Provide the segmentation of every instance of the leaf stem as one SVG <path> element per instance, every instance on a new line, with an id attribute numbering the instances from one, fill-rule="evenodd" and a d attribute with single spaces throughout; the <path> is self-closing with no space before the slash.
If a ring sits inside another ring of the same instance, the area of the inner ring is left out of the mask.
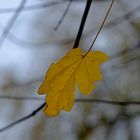
<path id="1" fill-rule="evenodd" d="M 110 12 L 112 7 L 115 0 L 112 0 L 112 1 L 105 16 L 101 25 L 92 43 L 89 49 L 85 54 L 85 56 L 89 53 L 96 41 L 98 36 L 99 36 L 100 33 L 105 23 Z"/>

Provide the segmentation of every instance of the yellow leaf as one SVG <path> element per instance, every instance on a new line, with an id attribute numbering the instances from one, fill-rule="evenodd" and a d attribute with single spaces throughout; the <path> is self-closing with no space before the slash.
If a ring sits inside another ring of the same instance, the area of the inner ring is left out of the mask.
<path id="1" fill-rule="evenodd" d="M 109 58 L 106 54 L 100 51 L 92 51 L 88 54 L 90 55 L 91 53 L 91 58 L 92 56 L 93 60 L 96 60 L 100 62 L 101 63 L 102 63 L 108 60 Z"/>
<path id="2" fill-rule="evenodd" d="M 48 86 L 47 87 L 48 80 L 47 80 L 49 75 L 51 75 L 51 69 L 53 68 L 54 64 L 55 63 L 52 63 L 49 68 L 46 74 L 45 79 L 41 85 L 38 91 L 38 94 L 42 95 L 46 93 Z"/>
<path id="3" fill-rule="evenodd" d="M 95 82 L 102 79 L 102 76 L 100 70 L 100 64 L 107 60 L 108 56 L 102 52 L 98 51 L 90 51 L 87 55 L 83 54 L 82 49 L 78 48 L 70 50 L 61 60 L 60 60 L 55 64 L 53 63 L 50 67 L 45 77 L 45 79 L 42 83 L 38 91 L 39 94 L 47 94 L 46 99 L 47 106 L 43 109 L 45 113 L 51 116 L 55 116 L 58 115 L 61 110 L 70 111 L 73 105 L 74 101 L 74 93 L 75 83 L 77 83 L 79 89 L 82 94 L 90 94 L 94 88 L 94 82 Z"/>
<path id="4" fill-rule="evenodd" d="M 101 80 L 102 79 L 102 75 L 101 74 L 99 65 L 101 61 L 98 61 L 97 57 L 98 59 L 103 61 L 103 57 L 101 58 L 99 58 L 97 54 L 91 51 L 91 53 L 90 51 L 82 61 L 81 65 L 78 68 L 76 72 L 76 79 L 79 89 L 82 94 L 90 94 L 94 88 L 94 87 L 93 83 L 98 80 Z"/>
<path id="5" fill-rule="evenodd" d="M 50 67 L 45 77 L 45 79 L 41 85 L 38 91 L 39 94 L 44 94 L 48 92 L 48 91 L 51 87 L 53 88 L 56 87 L 55 88 L 59 87 L 57 88 L 63 88 L 65 84 L 65 83 L 71 74 L 74 69 L 75 66 L 79 63 L 80 59 L 82 56 L 82 50 L 79 48 L 75 49 L 73 49 L 68 52 L 62 59 L 55 64 L 53 63 Z M 58 76 L 61 75 L 63 76 Z M 55 85 L 54 87 L 53 86 L 54 85 Z M 53 83 L 55 84 L 52 84 Z"/>
<path id="6" fill-rule="evenodd" d="M 54 116 L 58 115 L 60 110 L 64 109 L 64 110 L 69 112 L 71 109 L 74 103 L 74 90 L 75 86 L 74 77 L 72 76 L 68 81 L 66 84 L 64 89 L 62 90 L 56 90 L 55 88 L 50 91 L 46 98 L 46 103 L 47 101 L 48 106 L 44 108 L 44 112 L 50 116 Z"/>

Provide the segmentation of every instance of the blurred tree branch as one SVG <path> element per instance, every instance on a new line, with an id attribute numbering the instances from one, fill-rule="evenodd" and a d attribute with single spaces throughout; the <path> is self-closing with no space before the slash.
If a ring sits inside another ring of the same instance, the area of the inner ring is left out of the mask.
<path id="1" fill-rule="evenodd" d="M 79 103 L 83 102 L 81 103 L 96 103 L 107 104 L 121 106 L 125 106 L 136 105 L 140 105 L 140 101 L 112 101 L 101 99 L 90 99 L 79 98 L 75 99 L 75 102 Z M 22 100 L 20 101 L 25 100 L 39 101 L 43 101 L 45 99 L 40 97 L 25 96 L 14 96 L 0 95 L 0 99 L 11 100 Z"/>
<path id="2" fill-rule="evenodd" d="M 49 2 L 41 4 L 36 4 L 23 7 L 22 11 L 24 12 L 27 11 L 37 10 L 41 10 L 48 7 L 55 6 L 61 4 L 62 4 L 67 1 L 64 0 L 59 1 Z M 17 8 L 0 8 L 0 14 L 4 14 L 16 12 L 17 10 Z"/>
<path id="3" fill-rule="evenodd" d="M 31 113 L 30 114 L 25 116 L 26 117 L 23 117 L 20 119 L 4 127 L 0 129 L 0 132 L 2 132 L 20 123 L 36 115 L 46 104 L 47 103 L 44 103 L 42 104 L 36 109 Z"/>
<path id="4" fill-rule="evenodd" d="M 16 20 L 22 11 L 23 8 L 27 1 L 28 0 L 21 0 L 21 4 L 20 2 L 19 6 L 10 20 L 5 28 L 4 28 L 0 37 L 0 48 L 1 48 L 4 42 L 10 31 Z"/>
<path id="5" fill-rule="evenodd" d="M 106 29 L 112 28 L 121 24 L 124 22 L 125 22 L 131 19 L 140 9 L 140 5 L 138 5 L 138 6 L 134 8 L 125 14 L 112 20 L 105 24 L 104 28 L 108 28 Z M 38 46 L 38 45 L 40 46 L 44 44 L 44 45 L 48 43 L 52 43 L 47 41 L 43 42 L 39 42 L 37 43 L 24 40 L 20 38 L 13 34 L 14 33 L 9 32 L 9 36 L 8 39 L 14 43 L 19 46 Z M 53 41 L 54 43 L 63 44 L 68 44 L 69 42 L 73 42 L 74 40 L 74 38 L 70 39 L 69 40 L 69 41 L 64 40 L 58 41 Z M 82 35 L 84 36 L 82 37 L 85 37 L 92 33 L 96 30 L 98 29 L 98 27 L 94 27 L 96 28 L 93 28 L 93 30 L 88 31 Z M 1 25 L 4 29 L 5 27 Z M 37 8 L 37 6 L 32 6 L 35 7 Z M 49 4 L 48 5 L 49 7 Z"/>
<path id="6" fill-rule="evenodd" d="M 73 0 L 70 0 L 62 16 L 55 27 L 54 30 L 58 30 L 58 29 L 62 23 L 67 14 L 69 10 Z"/>
<path id="7" fill-rule="evenodd" d="M 121 106 L 136 105 L 140 105 L 140 102 L 131 101 L 133 102 L 128 101 L 130 102 L 126 101 L 127 102 L 119 101 L 111 101 L 107 100 L 93 99 L 78 99 L 74 100 L 78 103 L 78 102 L 87 103 L 98 103 L 102 104 L 117 105 Z M 11 123 L 8 125 L 0 129 L 0 132 L 6 131 L 7 129 L 11 128 L 16 125 L 28 119 L 29 119 L 34 116 L 41 110 L 43 109 L 46 104 L 47 103 L 43 103 L 31 113 L 30 114 L 25 116 L 26 117 L 23 117 L 12 123 Z M 26 100 L 24 99 L 28 100 L 26 99 L 33 100 L 38 100 L 36 99 L 38 98 L 30 97 L 12 97 L 8 96 L 7 99 L 22 100 Z M 136 115 L 136 113 L 129 115 L 126 116 L 132 117 Z M 39 101 L 40 99 L 40 98 L 38 99 Z"/>

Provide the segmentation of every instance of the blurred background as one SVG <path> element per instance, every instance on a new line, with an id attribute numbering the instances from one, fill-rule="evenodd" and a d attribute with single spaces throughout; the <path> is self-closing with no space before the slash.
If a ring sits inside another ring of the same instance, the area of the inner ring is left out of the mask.
<path id="1" fill-rule="evenodd" d="M 41 97 L 37 94 L 37 90 L 50 64 L 60 58 L 72 47 L 77 34 L 83 12 L 86 4 L 86 0 L 73 0 L 72 2 L 69 0 L 1 0 L 0 3 L 0 115 L 0 128 L 1 128 L 34 111 L 38 106 L 44 102 L 45 97 Z M 11 138 L 15 140 L 73 140 L 140 140 L 140 106 L 136 105 L 118 106 L 107 104 L 91 102 L 88 103 L 76 102 L 70 113 L 67 113 L 62 111 L 60 115 L 54 118 L 49 117 L 40 112 L 35 116 L 15 126 L 0 133 L 0 140 L 10 140 Z M 84 97 L 76 89 L 76 98 L 97 99 L 102 99 L 114 101 L 140 101 L 140 0 L 116 0 L 105 26 L 97 40 L 93 49 L 100 50 L 106 53 L 110 56 L 110 60 L 102 65 L 103 80 L 96 83 L 96 88 L 91 95 Z M 110 3 L 110 0 L 93 0 L 89 15 L 86 23 L 80 45 L 84 50 L 88 50 L 96 32 L 99 28 L 105 15 Z M 21 96 L 20 100 L 17 99 Z"/>

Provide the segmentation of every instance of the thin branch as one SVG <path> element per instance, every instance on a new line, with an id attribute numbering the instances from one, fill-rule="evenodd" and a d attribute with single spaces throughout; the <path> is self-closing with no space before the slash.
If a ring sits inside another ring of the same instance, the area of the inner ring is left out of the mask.
<path id="1" fill-rule="evenodd" d="M 31 113 L 30 114 L 25 116 L 26 117 L 23 117 L 16 121 L 0 129 L 0 132 L 2 132 L 10 128 L 11 128 L 16 125 L 28 119 L 29 119 L 37 114 L 46 104 L 47 103 L 44 103 L 42 104 L 36 109 Z"/>
<path id="2" fill-rule="evenodd" d="M 45 8 L 57 5 L 62 4 L 67 1 L 63 0 L 60 0 L 62 1 L 46 2 L 48 3 L 38 4 L 30 5 L 25 7 L 24 6 L 22 10 L 23 12 L 28 11 L 37 10 L 41 10 Z M 0 14 L 6 14 L 15 12 L 19 9 L 15 8 L 3 8 L 1 9 L 0 10 Z"/>
<path id="3" fill-rule="evenodd" d="M 78 102 L 87 103 L 99 103 L 104 104 L 117 105 L 121 106 L 134 105 L 140 105 L 140 102 L 128 102 L 114 101 L 103 100 L 93 99 L 77 99 L 75 100 L 78 104 Z M 22 122 L 28 119 L 29 119 L 34 116 L 41 110 L 43 109 L 46 104 L 47 103 L 44 103 L 42 104 L 36 109 L 31 113 L 25 116 L 10 124 L 0 129 L 0 132 L 2 132 L 13 127 Z M 16 100 L 21 99 L 19 98 L 14 98 Z M 30 97 L 30 100 L 34 100 L 34 98 L 31 99 Z M 8 99 L 12 99 L 13 98 L 8 98 Z"/>
<path id="4" fill-rule="evenodd" d="M 79 44 L 82 34 L 86 20 L 91 6 L 92 0 L 87 0 L 87 2 L 83 16 L 81 22 L 77 36 L 74 44 L 73 48 L 77 48 L 79 45 Z"/>
<path id="5" fill-rule="evenodd" d="M 134 16 L 140 9 L 140 5 L 138 5 L 138 6 L 131 10 L 127 13 L 119 17 L 114 19 L 114 20 L 111 21 L 106 24 L 105 24 L 104 28 L 108 28 L 106 29 L 112 28 L 121 24 L 127 21 L 133 17 L 131 16 Z M 21 39 L 14 34 L 10 32 L 9 33 L 8 39 L 12 42 L 19 46 L 19 45 L 22 46 L 30 45 L 31 46 L 39 46 L 43 45 L 47 43 L 51 43 L 46 41 L 42 42 L 31 42 Z M 96 30 L 97 30 L 98 27 L 95 27 L 91 32 L 91 30 L 84 34 L 83 36 L 85 37 L 91 33 L 92 31 L 92 33 Z M 66 44 L 72 41 L 74 41 L 74 39 L 69 39 L 71 40 L 67 42 L 66 40 L 66 42 L 63 40 L 58 42 L 59 43 L 65 42 L 64 43 Z M 56 43 L 57 43 L 57 42 L 53 41 Z"/>
<path id="6" fill-rule="evenodd" d="M 46 2 L 48 3 L 38 4 L 30 5 L 23 8 L 23 12 L 28 11 L 37 10 L 41 10 L 48 7 L 54 6 L 65 3 L 65 2 L 69 2 L 71 0 L 58 0 L 60 1 Z M 0 8 L 0 14 L 4 14 L 16 12 L 17 10 L 17 8 L 13 7 L 11 8 Z M 72 0 L 75 2 L 80 2 L 82 1 Z M 83 0 L 82 2 L 84 2 Z"/>
<path id="7" fill-rule="evenodd" d="M 4 29 L 0 37 L 0 48 L 1 48 L 5 40 L 9 33 L 9 32 L 14 24 L 16 20 L 20 14 L 23 8 L 27 1 L 28 0 L 21 0 L 21 2 L 18 8 L 17 9 L 17 10 L 12 17 L 5 28 Z"/>
<path id="8" fill-rule="evenodd" d="M 123 106 L 136 105 L 140 105 L 140 102 L 134 101 L 113 101 L 98 99 L 77 99 L 74 101 L 78 102 L 87 103 L 95 103 L 108 104 L 112 105 Z"/>
<path id="9" fill-rule="evenodd" d="M 69 10 L 73 0 L 70 0 L 62 16 L 55 27 L 54 30 L 58 30 L 58 29 L 62 23 L 67 14 Z"/>
<path id="10" fill-rule="evenodd" d="M 123 106 L 136 105 L 140 105 L 140 101 L 112 101 L 100 99 L 86 99 L 79 98 L 75 99 L 75 102 L 80 103 L 96 103 L 107 104 L 114 105 Z M 38 97 L 24 96 L 20 97 L 16 96 L 10 96 L 4 95 L 0 95 L 0 99 L 11 100 L 29 100 L 42 101 L 45 99 L 43 98 Z"/>
<path id="11" fill-rule="evenodd" d="M 21 97 L 15 96 L 1 95 L 0 94 L 0 99 L 11 100 L 29 100 L 30 101 L 31 100 L 40 101 L 44 100 L 44 98 L 38 97 L 24 96 Z"/>

